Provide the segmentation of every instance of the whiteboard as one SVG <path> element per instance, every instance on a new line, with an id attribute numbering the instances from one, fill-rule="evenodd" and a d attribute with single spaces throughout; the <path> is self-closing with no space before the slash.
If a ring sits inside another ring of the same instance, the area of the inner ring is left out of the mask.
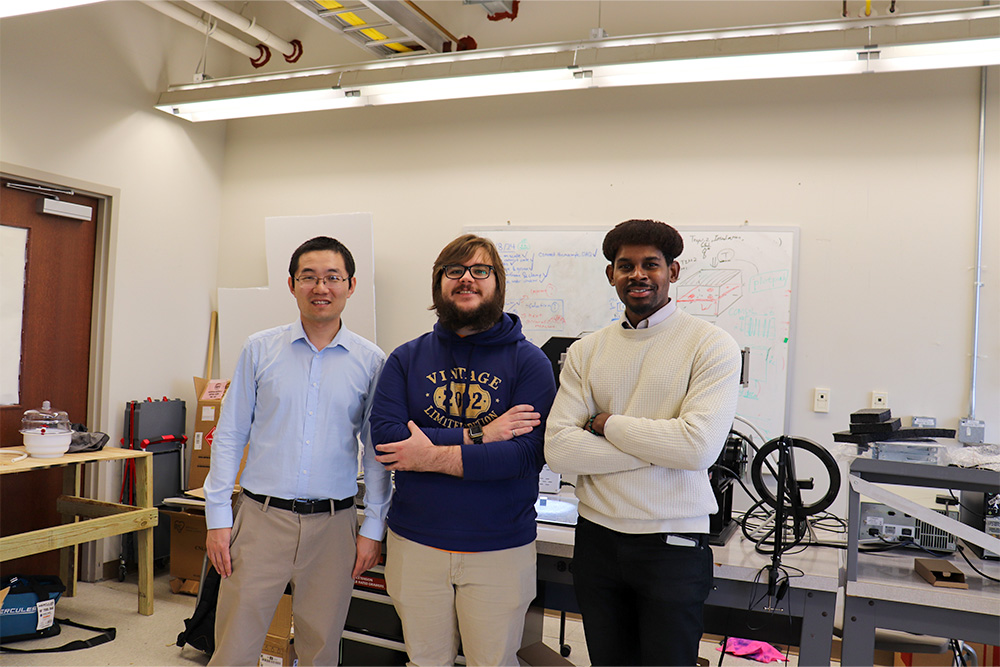
<path id="1" fill-rule="evenodd" d="M 755 424 L 768 440 L 786 432 L 788 361 L 792 335 L 797 267 L 798 227 L 676 227 L 684 240 L 684 252 L 677 259 L 681 266 L 680 277 L 670 292 L 681 310 L 715 323 L 731 334 L 741 348 L 750 348 L 749 385 L 741 388 L 737 414 Z M 507 275 L 505 310 L 520 316 L 526 337 L 540 347 L 551 337 L 576 337 L 621 320 L 625 309 L 605 276 L 606 261 L 601 250 L 607 228 L 537 227 L 469 227 L 469 231 L 492 239 L 499 249 Z"/>
<path id="2" fill-rule="evenodd" d="M 348 329 L 375 343 L 374 257 L 372 235 L 372 214 L 366 213 L 304 216 L 269 217 L 265 219 L 265 251 L 268 285 L 262 287 L 218 289 L 220 369 L 222 378 L 231 378 L 241 349 L 248 336 L 258 331 L 290 323 L 300 318 L 296 302 L 287 285 L 289 261 L 294 250 L 305 241 L 317 236 L 330 236 L 342 242 L 350 251 L 355 261 L 357 284 L 354 294 L 348 299 L 342 318 Z"/>

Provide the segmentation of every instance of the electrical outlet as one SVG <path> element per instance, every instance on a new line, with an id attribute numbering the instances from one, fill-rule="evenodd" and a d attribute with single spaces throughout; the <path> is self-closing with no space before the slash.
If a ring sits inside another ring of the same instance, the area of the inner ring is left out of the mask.
<path id="1" fill-rule="evenodd" d="M 873 391 L 871 394 L 871 399 L 870 408 L 883 408 L 888 407 L 888 393 L 886 392 Z"/>
<path id="2" fill-rule="evenodd" d="M 823 388 L 814 388 L 814 400 L 813 411 L 817 413 L 829 413 L 830 390 Z"/>

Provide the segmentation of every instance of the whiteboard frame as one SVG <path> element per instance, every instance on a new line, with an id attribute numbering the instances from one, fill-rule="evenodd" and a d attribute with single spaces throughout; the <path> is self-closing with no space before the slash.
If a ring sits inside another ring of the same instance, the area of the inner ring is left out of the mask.
<path id="1" fill-rule="evenodd" d="M 785 391 L 781 423 L 782 433 L 788 433 L 791 408 L 791 399 L 793 388 L 791 368 L 797 349 L 797 328 L 799 262 L 801 227 L 795 226 L 749 225 L 670 225 L 680 232 L 697 232 L 738 233 L 757 232 L 790 233 L 792 237 L 792 245 L 790 275 L 789 282 L 790 286 L 787 361 L 785 372 Z M 608 232 L 615 226 L 587 225 L 507 225 L 468 225 L 463 227 L 463 232 L 484 235 L 489 232 Z M 685 252 L 691 250 L 685 245 Z M 772 434 L 772 438 L 781 434 Z"/>

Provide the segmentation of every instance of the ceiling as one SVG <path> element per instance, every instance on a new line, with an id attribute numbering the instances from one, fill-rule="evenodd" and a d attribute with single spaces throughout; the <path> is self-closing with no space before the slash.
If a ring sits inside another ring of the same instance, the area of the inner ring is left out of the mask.
<path id="1" fill-rule="evenodd" d="M 472 36 L 479 50 L 590 39 L 597 28 L 613 38 L 632 35 L 812 21 L 840 20 L 845 3 L 841 0 L 520 0 L 515 19 L 489 20 L 487 8 L 470 0 L 402 0 L 391 4 L 415 4 L 454 37 Z M 255 0 L 219 2 L 286 41 L 299 40 L 303 46 L 302 58 L 290 65 L 277 53 L 260 69 L 253 67 L 249 59 L 238 55 L 224 65 L 225 71 L 207 72 L 213 76 L 232 76 L 359 63 L 384 57 L 349 40 L 344 35 L 325 25 L 298 6 L 312 1 Z M 863 22 L 868 7 L 875 16 L 898 16 L 920 12 L 983 6 L 980 0 L 872 0 L 847 0 L 848 19 Z M 253 44 L 258 40 L 222 22 L 219 28 Z M 196 16 L 210 18 L 192 5 L 176 0 L 175 4 Z M 358 0 L 341 0 L 344 6 L 357 6 Z"/>

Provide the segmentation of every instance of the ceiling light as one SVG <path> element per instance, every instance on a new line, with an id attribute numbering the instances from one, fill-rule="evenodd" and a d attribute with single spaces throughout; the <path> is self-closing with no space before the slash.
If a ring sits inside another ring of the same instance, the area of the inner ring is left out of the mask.
<path id="1" fill-rule="evenodd" d="M 385 82 L 384 62 L 377 68 L 363 64 L 351 69 L 323 68 L 319 69 L 172 87 L 161 96 L 156 108 L 193 121 L 215 120 L 354 107 L 593 88 L 841 75 L 988 66 L 1000 64 L 1000 36 L 951 41 L 770 53 L 750 53 L 689 58 L 668 58 L 636 62 L 615 62 L 611 47 L 579 46 L 572 51 L 557 45 L 503 51 L 503 55 L 495 56 L 496 68 L 520 68 L 522 63 L 512 56 L 526 56 L 529 62 L 544 50 L 547 66 L 476 74 L 462 73 L 472 65 L 481 70 L 484 54 L 451 54 L 450 77 L 419 76 L 424 70 L 435 71 L 442 55 L 393 61 L 398 80 Z M 734 39 L 742 39 L 747 29 L 737 29 Z M 983 12 L 988 21 L 995 21 L 998 15 Z M 781 34 L 782 26 L 771 26 L 772 34 Z M 567 63 L 571 57 L 573 66 L 558 66 L 560 62 Z M 641 39 L 659 39 L 650 35 Z"/>
<path id="2" fill-rule="evenodd" d="M 104 0 L 0 0 L 0 18 L 5 18 L 13 16 L 35 13 L 87 4 L 92 4 Z"/>

